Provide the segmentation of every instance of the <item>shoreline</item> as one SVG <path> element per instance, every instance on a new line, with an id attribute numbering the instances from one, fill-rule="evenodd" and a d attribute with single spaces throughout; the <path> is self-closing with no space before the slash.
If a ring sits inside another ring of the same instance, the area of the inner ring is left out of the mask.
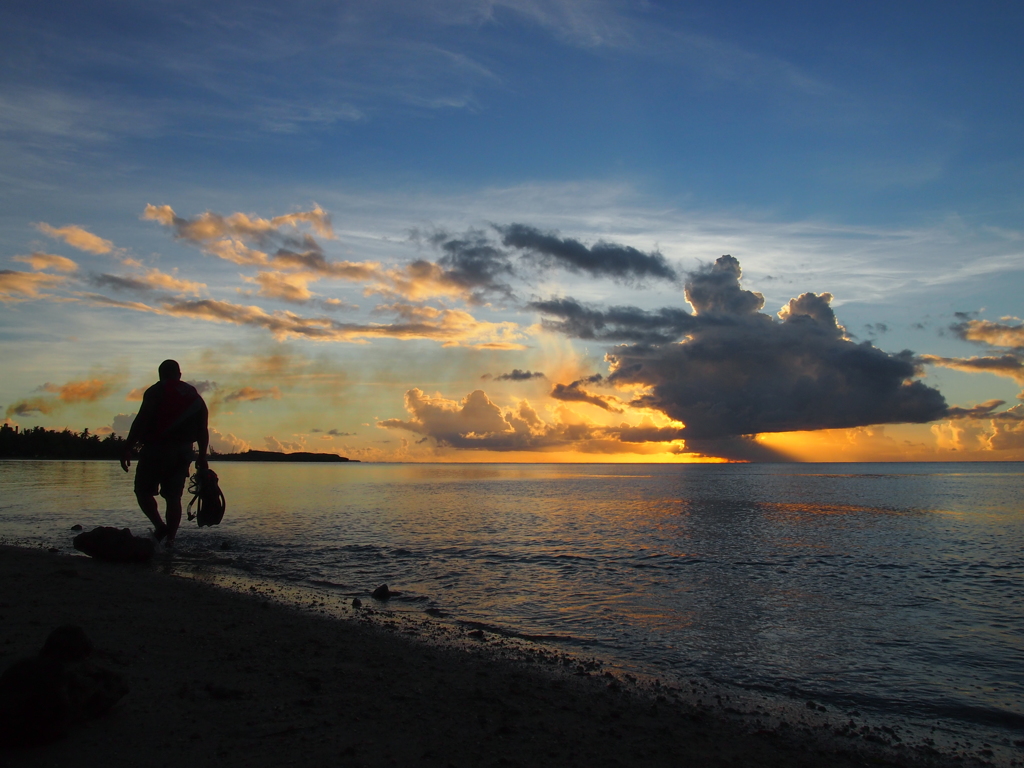
<path id="1" fill-rule="evenodd" d="M 10 766 L 76 766 L 86 753 L 108 766 L 209 765 L 555 765 L 859 766 L 865 763 L 916 766 L 964 765 L 979 761 L 935 753 L 919 747 L 891 746 L 809 725 L 769 726 L 726 706 L 696 706 L 657 684 L 646 687 L 608 672 L 571 668 L 559 660 L 531 664 L 503 656 L 501 643 L 433 637 L 414 623 L 389 620 L 386 614 L 363 611 L 351 619 L 318 615 L 315 603 L 298 610 L 254 589 L 248 594 L 161 572 L 160 565 L 125 566 L 39 550 L 0 546 L 0 581 L 3 585 L 0 666 L 36 653 L 50 631 L 61 624 L 78 624 L 93 641 L 101 663 L 124 677 L 130 691 L 108 716 L 81 725 L 55 744 L 6 752 Z"/>

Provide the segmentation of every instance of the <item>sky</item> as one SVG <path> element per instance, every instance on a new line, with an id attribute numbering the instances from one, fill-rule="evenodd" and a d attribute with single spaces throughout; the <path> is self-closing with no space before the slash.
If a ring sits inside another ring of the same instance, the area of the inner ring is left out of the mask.
<path id="1" fill-rule="evenodd" d="M 352 2 L 14 2 L 0 6 L 0 402 L 7 424 L 125 435 L 161 360 L 175 358 L 210 406 L 213 449 L 335 452 L 362 461 L 903 461 L 1024 460 L 1024 48 L 1024 5 L 1004 3 L 617 2 L 613 0 L 444 0 Z"/>

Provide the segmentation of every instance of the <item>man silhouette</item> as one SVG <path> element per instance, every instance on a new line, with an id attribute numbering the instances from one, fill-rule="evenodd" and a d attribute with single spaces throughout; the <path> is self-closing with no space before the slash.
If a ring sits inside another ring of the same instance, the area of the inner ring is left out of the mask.
<path id="1" fill-rule="evenodd" d="M 158 366 L 160 381 L 146 390 L 140 409 L 130 429 L 120 464 L 125 472 L 129 471 L 133 449 L 141 442 L 142 446 L 137 463 L 134 489 L 140 508 L 153 524 L 155 536 L 169 545 L 173 543 L 182 516 L 181 497 L 193 457 L 193 443 L 198 442 L 199 454 L 196 463 L 199 469 L 207 469 L 207 452 L 209 443 L 208 412 L 205 402 L 194 387 L 182 381 L 180 367 L 175 360 L 165 360 Z M 161 519 L 156 498 L 158 492 L 166 501 L 166 522 Z"/>

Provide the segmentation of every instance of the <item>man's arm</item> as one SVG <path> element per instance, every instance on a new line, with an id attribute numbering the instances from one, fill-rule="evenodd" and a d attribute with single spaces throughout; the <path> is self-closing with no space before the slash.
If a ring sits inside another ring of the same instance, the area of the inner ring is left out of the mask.
<path id="1" fill-rule="evenodd" d="M 156 406 L 156 397 L 151 388 L 145 392 L 140 409 L 130 428 L 129 433 L 125 441 L 125 447 L 120 462 L 124 471 L 128 473 L 131 462 L 131 453 L 152 420 Z"/>
<path id="2" fill-rule="evenodd" d="M 196 463 L 197 469 L 201 468 L 204 469 L 208 468 L 207 454 L 209 445 L 208 410 L 204 402 L 199 418 L 199 424 L 197 438 L 199 456 Z"/>

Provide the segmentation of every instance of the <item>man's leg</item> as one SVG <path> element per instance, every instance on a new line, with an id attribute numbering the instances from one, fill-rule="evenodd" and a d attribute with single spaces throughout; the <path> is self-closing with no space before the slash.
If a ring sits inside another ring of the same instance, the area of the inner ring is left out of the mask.
<path id="1" fill-rule="evenodd" d="M 158 503 L 154 495 L 149 495 L 136 491 L 136 497 L 141 509 L 149 520 L 153 523 L 157 536 L 161 537 L 162 532 L 166 532 L 167 528 L 159 513 Z M 178 513 L 180 520 L 180 502 L 179 500 Z"/>
<path id="2" fill-rule="evenodd" d="M 182 509 L 181 496 L 165 498 L 166 502 L 167 543 L 172 543 L 179 527 L 182 515 Z M 154 498 L 154 505 L 156 503 Z"/>

